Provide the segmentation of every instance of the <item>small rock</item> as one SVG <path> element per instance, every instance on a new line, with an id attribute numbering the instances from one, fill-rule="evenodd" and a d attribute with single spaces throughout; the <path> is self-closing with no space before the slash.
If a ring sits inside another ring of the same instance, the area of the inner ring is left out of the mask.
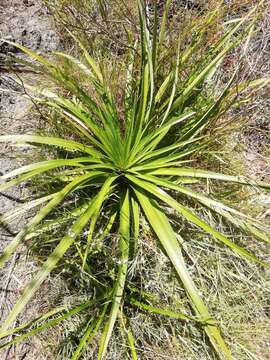
<path id="1" fill-rule="evenodd" d="M 23 4 L 27 7 L 34 6 L 34 4 L 35 6 L 34 1 L 27 0 L 23 0 Z"/>
<path id="2" fill-rule="evenodd" d="M 16 102 L 14 98 L 10 98 L 9 101 L 10 104 L 15 104 Z"/>

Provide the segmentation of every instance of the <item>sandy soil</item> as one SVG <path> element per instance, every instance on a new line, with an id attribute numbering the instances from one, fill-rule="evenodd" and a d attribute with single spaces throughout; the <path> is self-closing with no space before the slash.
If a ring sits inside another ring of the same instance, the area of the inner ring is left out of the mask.
<path id="1" fill-rule="evenodd" d="M 36 51 L 47 52 L 57 49 L 59 42 L 50 15 L 47 10 L 39 1 L 23 0 L 0 0 L 0 38 L 4 38 L 21 44 Z M 17 134 L 33 131 L 34 124 L 29 113 L 32 103 L 30 99 L 22 95 L 20 88 L 16 83 L 25 75 L 25 69 L 19 66 L 13 73 L 7 70 L 6 55 L 11 53 L 17 56 L 23 56 L 13 47 L 0 42 L 0 134 Z M 11 308 L 22 289 L 31 276 L 36 267 L 33 260 L 26 262 L 27 254 L 23 246 L 13 257 L 0 276 L 0 317 L 4 317 Z M 40 345 L 36 339 L 26 341 L 22 346 L 12 346 L 0 352 L 0 360 L 43 359 Z M 22 147 L 19 152 L 10 151 L 6 145 L 0 145 L 0 173 L 5 173 L 16 167 L 24 161 L 28 151 Z M 27 193 L 24 188 L 20 187 L 15 190 L 7 191 L 0 193 L 0 213 L 4 213 L 18 204 L 21 200 L 27 198 Z M 27 219 L 19 219 L 10 228 L 0 227 L 0 250 L 4 248 Z M 21 319 L 23 321 L 46 307 L 41 293 Z"/>
<path id="2" fill-rule="evenodd" d="M 59 40 L 57 36 L 49 13 L 39 1 L 23 0 L 0 0 L 0 38 L 6 38 L 12 41 L 18 42 L 36 51 L 49 52 L 59 47 Z M 8 69 L 5 58 L 8 52 L 21 56 L 14 48 L 0 42 L 0 134 L 10 133 L 14 134 L 30 132 L 36 127 L 29 113 L 32 104 L 29 98 L 22 96 L 16 83 L 25 73 L 23 68 L 18 68 L 17 72 L 11 73 Z M 23 246 L 12 258 L 8 265 L 0 276 L 0 317 L 4 317 L 11 308 L 26 283 L 31 277 L 36 268 L 35 262 L 28 257 Z M 262 147 L 269 147 L 269 120 L 264 123 L 260 132 L 255 129 L 262 125 L 254 120 L 244 136 L 236 139 L 236 143 L 243 142 L 247 149 L 238 156 L 245 162 L 247 172 L 250 176 L 255 178 L 259 177 L 268 178 L 270 173 L 269 160 L 261 153 Z M 31 360 L 36 359 L 41 360 L 49 358 L 38 339 L 29 339 L 22 345 L 11 347 L 0 352 L 0 360 Z M 6 145 L 0 145 L 0 173 L 5 173 L 25 161 L 26 149 L 20 149 L 21 153 L 11 151 Z M 15 206 L 21 199 L 27 198 L 26 188 L 21 187 L 4 194 L 0 193 L 0 213 L 4 213 Z M 49 299 L 45 300 L 43 288 L 19 321 L 24 321 L 47 309 Z M 9 228 L 0 227 L 0 250 L 2 250 L 13 237 L 26 219 L 20 219 Z M 260 200 L 268 207 L 270 200 L 268 196 Z M 269 106 L 267 106 L 268 112 L 264 116 L 269 119 Z M 266 211 L 263 216 L 270 216 Z M 7 92 L 2 90 L 11 90 L 14 92 Z"/>

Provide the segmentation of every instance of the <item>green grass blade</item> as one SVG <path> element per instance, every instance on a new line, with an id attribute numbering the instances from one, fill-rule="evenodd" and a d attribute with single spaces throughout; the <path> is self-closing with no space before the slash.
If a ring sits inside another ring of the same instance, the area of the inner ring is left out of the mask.
<path id="1" fill-rule="evenodd" d="M 190 210 L 176 201 L 169 195 L 164 191 L 158 187 L 148 182 L 137 179 L 134 177 L 126 176 L 137 185 L 149 192 L 158 198 L 166 203 L 181 214 L 184 218 L 202 229 L 207 233 L 213 236 L 213 237 L 232 249 L 236 253 L 242 257 L 264 266 L 265 267 L 270 268 L 269 264 L 259 259 L 252 253 L 231 241 L 224 235 L 212 227 L 196 215 Z"/>
<path id="2" fill-rule="evenodd" d="M 172 108 L 172 110 L 176 110 L 181 106 L 184 101 L 191 93 L 196 87 L 196 86 L 200 84 L 207 75 L 224 57 L 235 45 L 233 42 L 232 44 L 228 45 L 218 54 L 214 60 L 204 68 L 190 84 L 186 87 L 185 88 L 183 92 L 174 102 Z"/>
<path id="3" fill-rule="evenodd" d="M 84 167 L 83 163 L 86 162 L 91 162 L 90 158 L 85 157 L 81 157 L 83 158 L 67 159 L 63 159 L 49 160 L 36 163 L 31 163 L 33 164 L 23 166 L 17 169 L 11 171 L 7 173 L 0 177 L 0 180 L 5 180 L 22 174 L 25 173 L 36 170 L 40 170 L 40 173 L 53 169 L 60 167 L 71 166 L 80 167 Z"/>
<path id="4" fill-rule="evenodd" d="M 178 80 L 179 73 L 180 57 L 180 39 L 178 39 L 178 43 L 176 59 L 176 64 L 175 68 L 174 81 L 172 87 L 171 94 L 169 100 L 168 105 L 166 109 L 165 113 L 162 118 L 160 125 L 162 126 L 162 124 L 166 121 L 171 109 L 174 99 L 176 91 Z"/>
<path id="5" fill-rule="evenodd" d="M 216 56 L 211 60 L 209 60 L 204 68 L 199 70 L 195 77 L 191 77 L 192 80 L 186 85 L 183 91 L 179 97 L 174 101 L 173 108 L 174 110 L 178 108 L 183 102 L 191 93 L 207 76 L 222 60 L 229 51 L 239 45 L 240 41 L 244 38 L 249 35 L 250 25 L 245 28 L 243 34 L 236 36 L 235 35 L 247 20 L 251 18 L 251 15 L 255 12 L 257 7 L 253 7 L 246 16 L 241 19 L 236 24 L 232 29 L 228 31 L 213 47 L 213 52 Z"/>
<path id="6" fill-rule="evenodd" d="M 107 304 L 103 306 L 103 309 L 101 313 L 98 317 L 98 318 L 93 321 L 89 325 L 84 334 L 78 346 L 72 356 L 71 360 L 78 360 L 81 356 L 86 346 L 92 341 L 96 334 L 99 330 L 101 326 L 105 316 L 107 308 Z"/>
<path id="7" fill-rule="evenodd" d="M 91 242 L 96 222 L 100 214 L 101 208 L 103 204 L 106 199 L 110 194 L 112 190 L 112 186 L 113 182 L 117 179 L 118 176 L 111 176 L 106 179 L 96 197 L 95 196 L 93 207 L 94 205 L 94 212 L 92 216 L 87 238 L 87 244 L 86 249 L 84 254 L 82 268 L 84 269 L 86 263 L 90 245 L 91 245 Z"/>
<path id="8" fill-rule="evenodd" d="M 259 187 L 267 189 L 270 189 L 270 184 L 264 182 L 251 180 L 243 176 L 236 176 L 223 174 L 201 169 L 185 168 L 168 168 L 164 169 L 158 169 L 150 172 L 151 175 L 175 176 L 191 177 L 196 178 L 200 178 L 218 180 L 226 182 L 230 182 L 235 183 L 252 186 Z"/>
<path id="9" fill-rule="evenodd" d="M 253 218 L 221 202 L 204 195 L 184 186 L 173 183 L 175 182 L 165 180 L 154 176 L 148 175 L 138 175 L 141 179 L 152 182 L 159 186 L 163 186 L 169 189 L 175 190 L 181 193 L 191 197 L 213 210 L 225 210 L 225 211 L 243 218 L 246 220 L 254 221 Z"/>
<path id="10" fill-rule="evenodd" d="M 68 72 L 64 72 L 61 67 L 58 66 L 49 61 L 37 53 L 19 44 L 3 39 L 2 41 L 16 47 L 22 51 L 33 59 L 40 63 L 43 67 L 42 72 L 49 76 L 53 82 L 58 84 L 60 83 L 62 87 L 69 90 L 73 94 L 74 94 L 84 101 L 86 104 L 90 105 L 91 110 L 95 109 L 98 113 L 98 108 L 95 103 L 84 91 L 84 90 L 79 87 L 78 82 L 74 81 Z M 34 69 L 38 67 L 30 62 L 25 62 L 26 64 Z M 85 60 L 91 60 L 90 56 Z M 20 59 L 17 60 L 20 61 Z"/>
<path id="11" fill-rule="evenodd" d="M 88 201 L 86 202 L 80 206 L 76 207 L 74 210 L 68 211 L 65 215 L 57 217 L 53 217 L 53 219 L 48 219 L 45 223 L 41 225 L 37 225 L 34 231 L 29 233 L 25 236 L 25 240 L 28 240 L 42 235 L 47 232 L 53 231 L 67 223 L 67 222 L 79 217 L 87 208 L 88 206 Z"/>
<path id="12" fill-rule="evenodd" d="M 109 235 L 112 228 L 115 223 L 115 222 L 118 212 L 119 211 L 115 210 L 109 215 L 109 219 L 105 227 L 102 232 L 101 236 L 98 238 L 98 242 L 101 243 L 105 238 L 105 237 Z"/>
<path id="13" fill-rule="evenodd" d="M 52 253 L 45 262 L 42 267 L 34 277 L 31 282 L 27 285 L 18 301 L 14 306 L 12 310 L 9 314 L 3 325 L 4 330 L 8 328 L 21 312 L 50 273 L 56 266 L 59 261 L 78 236 L 87 223 L 91 217 L 94 211 L 92 202 L 87 209 L 72 226 L 69 232 L 69 235 L 67 235 L 61 240 Z"/>
<path id="14" fill-rule="evenodd" d="M 74 127 L 82 134 L 91 141 L 91 143 L 102 150 L 101 143 L 102 143 L 104 148 L 106 145 L 106 135 L 103 128 L 99 126 L 97 120 L 94 120 L 94 116 L 97 116 L 103 125 L 106 126 L 103 117 L 98 116 L 99 115 L 97 110 L 93 111 L 94 115 L 91 115 L 90 111 L 81 104 L 59 96 L 53 92 L 48 90 L 41 90 L 34 88 L 34 90 L 40 94 L 42 98 L 37 98 L 36 100 L 49 106 L 57 110 L 61 116 L 65 115 L 64 118 Z M 96 138 L 92 137 L 93 134 Z"/>
<path id="15" fill-rule="evenodd" d="M 132 259 L 136 255 L 138 243 L 139 234 L 140 218 L 140 212 L 139 205 L 137 201 L 134 197 L 131 197 L 131 230 L 130 249 L 130 258 Z"/>
<path id="16" fill-rule="evenodd" d="M 129 327 L 127 331 L 127 338 L 131 354 L 132 358 L 132 360 L 138 360 L 138 357 L 136 349 L 136 345 L 134 336 L 130 327 Z"/>
<path id="17" fill-rule="evenodd" d="M 1 339 L 14 334 L 19 334 L 19 333 L 28 329 L 31 327 L 35 327 L 36 324 L 41 322 L 45 321 L 51 317 L 55 316 L 65 311 L 66 309 L 66 307 L 65 306 L 61 306 L 53 309 L 49 311 L 45 314 L 41 315 L 34 319 L 20 325 L 14 328 L 13 328 L 1 333 L 0 338 Z"/>
<path id="18" fill-rule="evenodd" d="M 42 208 L 26 226 L 26 227 L 22 229 L 19 233 L 13 240 L 4 250 L 0 257 L 0 267 L 2 267 L 10 257 L 28 233 L 32 232 L 37 225 L 52 211 L 56 208 L 56 206 L 60 204 L 70 192 L 75 190 L 79 186 L 86 181 L 96 177 L 103 173 L 97 172 L 93 172 L 81 176 L 76 178 L 60 191 L 51 199 L 47 205 Z"/>
<path id="19" fill-rule="evenodd" d="M 52 199 L 52 198 L 57 194 L 55 193 L 30 201 L 18 206 L 11 210 L 5 213 L 4 215 L 0 216 L 0 224 L 3 223 L 11 222 L 12 221 L 26 212 Z"/>
<path id="20" fill-rule="evenodd" d="M 165 4 L 162 18 L 161 23 L 159 35 L 159 46 L 162 46 L 164 42 L 166 31 L 166 25 L 168 18 L 169 9 L 171 5 L 172 1 L 173 0 L 166 0 L 166 2 Z"/>
<path id="21" fill-rule="evenodd" d="M 173 153 L 173 150 L 179 150 L 184 147 L 198 141 L 203 139 L 205 137 L 200 137 L 192 139 L 186 141 L 182 141 L 168 146 L 163 146 L 161 149 L 149 151 L 148 153 L 144 154 L 137 158 L 137 161 L 141 161 L 143 162 L 147 160 L 152 159 L 156 157 L 160 157 L 162 155 L 167 153 L 168 152 Z"/>
<path id="22" fill-rule="evenodd" d="M 103 83 L 103 76 L 100 69 L 98 65 L 93 58 L 94 57 L 91 57 L 89 53 L 82 43 L 73 33 L 68 30 L 67 30 L 69 33 L 73 38 L 79 45 L 83 52 L 85 58 L 91 69 L 93 73 L 101 84 Z"/>
<path id="23" fill-rule="evenodd" d="M 138 41 L 136 41 L 134 47 L 135 48 L 131 50 L 131 54 L 129 59 L 126 78 L 125 95 L 125 100 L 124 98 L 125 106 L 125 116 L 127 120 L 128 130 L 128 134 L 131 140 L 131 135 L 134 125 L 133 118 L 134 120 L 134 112 L 133 114 L 134 106 L 133 86 L 134 86 L 133 70 L 135 66 L 136 54 L 137 47 Z"/>
<path id="24" fill-rule="evenodd" d="M 149 175 L 136 175 L 140 178 L 154 183 L 159 186 L 163 186 L 169 189 L 175 190 L 185 195 L 189 196 L 198 201 L 205 206 L 222 216 L 229 221 L 246 232 L 252 234 L 257 238 L 264 241 L 269 243 L 270 239 L 265 228 L 265 226 L 255 219 L 237 210 L 226 205 L 219 201 L 212 199 L 208 196 L 205 196 L 188 188 L 181 185 L 178 185 L 170 181 L 165 180 Z"/>
<path id="25" fill-rule="evenodd" d="M 122 202 L 120 210 L 120 237 L 119 241 L 120 257 L 120 262 L 118 270 L 118 274 L 114 290 L 109 318 L 104 328 L 100 343 L 98 356 L 98 360 L 104 359 L 109 341 L 111 337 L 122 299 L 125 285 L 126 277 L 128 266 L 129 251 L 130 233 L 130 204 L 129 193 L 127 190 L 122 197 Z"/>
<path id="26" fill-rule="evenodd" d="M 158 169 L 163 168 L 165 168 L 164 169 L 168 167 L 169 168 L 172 166 L 179 166 L 182 164 L 188 164 L 193 162 L 195 160 L 190 159 L 173 161 L 166 162 L 166 159 L 164 162 L 164 159 L 160 158 L 162 159 L 154 160 L 150 161 L 145 163 L 140 166 L 136 166 L 131 168 L 128 172 L 137 174 L 137 172 L 139 172 L 143 171 L 147 173 L 152 173 L 150 172 Z"/>
<path id="27" fill-rule="evenodd" d="M 98 160 L 101 154 L 92 148 L 88 146 L 76 142 L 71 140 L 59 138 L 30 135 L 4 135 L 0 137 L 0 142 L 6 142 L 14 144 L 23 144 L 27 143 L 42 144 L 50 146 L 54 146 L 66 149 L 73 152 L 78 151 L 92 155 L 94 160 Z"/>
<path id="28" fill-rule="evenodd" d="M 164 94 L 171 84 L 171 82 L 173 78 L 172 74 L 170 73 L 165 79 L 159 88 L 155 96 L 155 102 L 156 104 L 160 102 Z"/>
<path id="29" fill-rule="evenodd" d="M 28 331 L 20 335 L 18 335 L 11 340 L 7 342 L 0 345 L 0 349 L 12 345 L 19 343 L 26 339 L 39 333 L 47 329 L 56 325 L 72 316 L 77 314 L 82 311 L 90 307 L 95 301 L 90 301 L 81 304 L 71 309 L 66 311 L 63 315 L 57 317 L 49 320 L 46 320 L 50 317 L 55 315 L 60 312 L 65 310 L 65 306 L 51 311 L 44 315 L 43 315 L 35 320 L 22 325 L 16 328 L 5 331 L 0 333 L 0 338 L 2 338 L 18 333 L 22 331 Z M 40 323 L 41 321 L 45 322 L 35 328 L 35 325 Z M 28 328 L 34 326 L 33 330 Z"/>
<path id="30" fill-rule="evenodd" d="M 246 81 L 242 82 L 229 90 L 229 96 L 231 97 L 240 93 L 247 90 L 260 89 L 267 86 L 270 82 L 270 77 L 263 77 L 265 78 L 261 78 L 251 81 Z"/>
<path id="31" fill-rule="evenodd" d="M 54 67 L 50 62 L 43 57 L 37 53 L 17 43 L 15 43 L 6 39 L 0 39 L 1 42 L 7 43 L 19 49 L 23 52 L 37 61 L 44 66 L 49 69 L 53 69 Z M 33 65 L 29 62 L 28 65 L 31 66 Z M 33 66 L 35 66 L 34 64 Z"/>
<path id="32" fill-rule="evenodd" d="M 152 133 L 152 132 L 141 140 L 136 144 L 134 146 L 131 153 L 128 166 L 131 167 L 139 161 L 137 160 L 141 158 L 152 150 L 154 150 L 161 141 L 166 135 L 172 127 L 192 117 L 196 112 L 190 112 L 190 113 L 182 115 L 179 117 L 174 118 L 167 122 Z"/>
<path id="33" fill-rule="evenodd" d="M 228 92 L 231 87 L 233 82 L 235 79 L 237 74 L 237 70 L 236 70 L 231 77 L 231 78 L 223 91 L 216 101 L 210 106 L 204 114 L 195 121 L 181 137 L 181 139 L 185 140 L 186 139 L 190 139 L 196 136 L 203 131 L 206 127 L 208 125 L 212 124 L 213 127 L 214 125 L 214 119 L 215 121 L 219 118 L 221 110 L 220 112 L 220 110 L 224 102 L 226 101 Z"/>
<path id="34" fill-rule="evenodd" d="M 130 304 L 135 306 L 141 309 L 152 313 L 161 315 L 175 319 L 185 320 L 187 321 L 192 320 L 198 322 L 199 320 L 191 316 L 181 313 L 173 311 L 167 309 L 163 309 L 153 306 L 143 303 L 135 298 L 133 297 L 132 297 L 127 300 L 131 303 Z"/>
<path id="35" fill-rule="evenodd" d="M 156 41 L 157 43 L 156 33 L 151 36 L 147 24 L 147 19 L 145 15 L 146 10 L 144 2 L 140 0 L 137 1 L 140 15 L 142 30 L 142 39 L 143 47 L 146 51 L 145 62 L 143 62 L 144 69 L 148 68 L 147 75 L 146 82 L 144 82 L 144 92 L 148 98 L 149 93 L 149 98 L 147 102 L 147 107 L 143 108 L 142 123 L 147 124 L 151 112 L 154 95 L 155 79 L 154 74 L 155 70 L 154 69 L 154 65 L 153 61 L 155 61 L 156 57 Z"/>
<path id="36" fill-rule="evenodd" d="M 124 313 L 123 312 L 119 312 L 119 317 L 121 321 L 121 329 L 124 335 L 127 339 L 129 348 L 131 353 L 132 360 L 138 360 L 137 352 L 136 349 L 135 338 L 134 338 L 130 324 L 128 324 L 128 320 Z"/>
<path id="37" fill-rule="evenodd" d="M 180 278 L 189 297 L 193 308 L 200 321 L 208 323 L 204 328 L 214 348 L 221 359 L 226 358 L 224 359 L 232 360 L 231 353 L 220 334 L 219 330 L 212 320 L 207 308 L 203 302 L 196 287 L 187 270 L 182 254 L 180 246 L 166 216 L 155 201 L 151 200 L 142 191 L 134 190 L 141 206 L 150 224 L 157 236 Z"/>

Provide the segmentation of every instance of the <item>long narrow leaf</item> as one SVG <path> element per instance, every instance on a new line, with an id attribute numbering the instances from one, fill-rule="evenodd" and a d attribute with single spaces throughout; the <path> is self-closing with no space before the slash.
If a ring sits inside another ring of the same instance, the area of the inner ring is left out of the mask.
<path id="1" fill-rule="evenodd" d="M 137 179 L 129 176 L 127 177 L 133 181 L 133 182 L 154 195 L 162 201 L 166 203 L 181 214 L 185 218 L 189 221 L 202 229 L 229 247 L 235 252 L 242 257 L 246 258 L 264 266 L 270 268 L 269 264 L 259 259 L 252 253 L 238 245 L 230 240 L 224 235 L 215 229 L 196 215 L 190 210 L 176 201 L 169 195 L 164 191 L 158 187 L 152 184 Z"/>
<path id="2" fill-rule="evenodd" d="M 100 156 L 100 153 L 90 147 L 74 141 L 60 138 L 49 137 L 30 135 L 4 135 L 0 137 L 0 142 L 8 142 L 14 144 L 20 144 L 31 143 L 49 145 L 63 148 L 72 151 L 80 151 L 88 154 L 93 156 L 93 160 L 98 160 Z"/>
<path id="3" fill-rule="evenodd" d="M 121 303 L 125 285 L 126 277 L 128 266 L 129 248 L 130 234 L 130 216 L 129 193 L 130 192 L 126 191 L 123 196 L 122 201 L 120 212 L 120 238 L 119 243 L 120 255 L 120 262 L 118 270 L 118 274 L 114 290 L 111 309 L 108 322 L 106 323 L 101 339 L 99 350 L 98 359 L 100 360 L 104 359 L 109 341 L 112 335 L 113 330 L 119 309 Z"/>
<path id="4" fill-rule="evenodd" d="M 93 172 L 81 176 L 76 178 L 60 191 L 51 199 L 47 205 L 43 207 L 27 225 L 19 233 L 5 249 L 0 257 L 0 267 L 2 267 L 10 257 L 28 233 L 30 233 L 35 227 L 37 225 L 52 211 L 62 202 L 69 193 L 75 189 L 84 182 L 102 174 L 101 172 Z"/>
<path id="5" fill-rule="evenodd" d="M 45 262 L 42 267 L 34 277 L 31 282 L 27 285 L 18 301 L 14 306 L 4 323 L 3 328 L 5 330 L 8 328 L 21 312 L 50 273 L 55 267 L 75 240 L 79 235 L 91 217 L 94 211 L 92 202 L 87 209 L 79 218 L 73 225 L 70 230 L 68 235 L 67 235 L 61 240 L 52 253 Z"/>
<path id="6" fill-rule="evenodd" d="M 196 314 L 200 320 L 207 323 L 205 330 L 214 348 L 221 358 L 224 357 L 231 360 L 232 356 L 220 334 L 219 330 L 212 320 L 207 308 L 203 302 L 196 287 L 189 274 L 186 267 L 179 244 L 166 216 L 155 201 L 151 200 L 141 191 L 135 190 L 136 196 L 137 196 L 141 206 L 149 222 L 161 243 L 180 278 L 191 301 L 192 306 Z"/>
<path id="7" fill-rule="evenodd" d="M 238 176 L 228 175 L 220 173 L 213 172 L 211 171 L 193 168 L 167 168 L 165 169 L 158 169 L 150 172 L 154 175 L 175 176 L 201 178 L 217 180 L 236 183 L 258 187 L 258 186 L 266 189 L 270 189 L 270 184 L 260 181 L 256 181 L 252 180 L 240 175 Z"/>

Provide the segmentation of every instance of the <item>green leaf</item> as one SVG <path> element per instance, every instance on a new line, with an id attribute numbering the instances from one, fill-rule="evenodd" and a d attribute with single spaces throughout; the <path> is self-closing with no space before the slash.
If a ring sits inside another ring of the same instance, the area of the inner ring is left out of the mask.
<path id="1" fill-rule="evenodd" d="M 196 215 L 190 210 L 184 206 L 180 204 L 164 191 L 158 187 L 150 183 L 134 178 L 130 176 L 126 176 L 137 185 L 154 195 L 161 200 L 177 211 L 186 219 L 190 222 L 199 227 L 215 238 L 229 247 L 235 252 L 242 257 L 246 258 L 264 266 L 270 268 L 269 264 L 259 259 L 252 253 L 231 241 L 225 236 L 221 233 L 213 228 L 211 226 Z"/>
<path id="2" fill-rule="evenodd" d="M 36 170 L 40 170 L 40 173 L 53 169 L 60 167 L 71 166 L 79 167 L 83 167 L 83 163 L 86 162 L 91 162 L 90 158 L 84 157 L 86 158 L 68 159 L 60 159 L 44 161 L 23 166 L 17 169 L 11 171 L 7 173 L 0 177 L 0 179 L 6 180 L 6 179 L 14 177 L 22 174 L 25 173 Z"/>
<path id="3" fill-rule="evenodd" d="M 90 203 L 88 209 L 76 220 L 69 231 L 69 234 L 64 237 L 63 238 L 56 247 L 52 253 L 45 262 L 42 267 L 34 277 L 31 282 L 27 285 L 18 301 L 14 306 L 4 323 L 3 328 L 5 330 L 8 328 L 21 312 L 50 273 L 56 266 L 59 261 L 64 255 L 65 253 L 73 243 L 87 223 L 93 214 L 94 210 L 92 201 Z"/>
<path id="4" fill-rule="evenodd" d="M 94 301 L 87 301 L 79 305 L 68 310 L 64 307 L 57 308 L 50 311 L 46 314 L 41 316 L 36 319 L 21 325 L 20 326 L 0 333 L 0 339 L 11 335 L 16 334 L 17 336 L 7 342 L 0 345 L 0 349 L 5 348 L 5 347 L 19 343 L 28 338 L 39 333 L 40 332 L 45 330 L 56 325 L 72 316 L 77 314 L 82 311 L 88 308 L 96 302 Z M 54 316 L 64 311 L 64 314 L 57 317 Z M 21 331 L 28 331 L 21 335 L 20 334 Z M 44 322 L 40 325 L 37 325 L 41 323 L 39 322 Z M 52 320 L 48 318 L 53 317 Z"/>
<path id="5" fill-rule="evenodd" d="M 88 326 L 78 346 L 72 356 L 71 360 L 75 360 L 79 359 L 83 352 L 85 348 L 93 339 L 96 334 L 99 330 L 101 326 L 105 316 L 107 308 L 107 304 L 105 304 L 102 311 L 99 316 L 95 319 L 89 322 Z"/>
<path id="6" fill-rule="evenodd" d="M 121 312 L 119 313 L 119 317 L 121 320 L 121 329 L 124 334 L 127 338 L 128 343 L 132 358 L 132 360 L 138 360 L 138 358 L 136 348 L 135 341 L 130 324 L 128 324 L 128 320 L 126 316 L 125 316 L 123 312 Z"/>
<path id="7" fill-rule="evenodd" d="M 201 169 L 185 168 L 167 168 L 165 169 L 158 169 L 150 172 L 151 176 L 152 175 L 175 176 L 201 178 L 217 180 L 228 182 L 237 183 L 250 186 L 261 187 L 266 189 L 270 189 L 270 184 L 264 182 L 251 180 L 243 176 L 236 176 L 223 174 Z"/>
<path id="8" fill-rule="evenodd" d="M 203 302 L 195 285 L 189 274 L 185 264 L 179 244 L 166 216 L 156 202 L 144 194 L 143 191 L 135 189 L 135 192 L 141 206 L 151 226 L 156 234 L 173 265 L 182 282 L 191 302 L 191 304 L 199 320 L 208 323 L 204 328 L 213 346 L 220 358 L 232 359 L 232 356 L 220 334 L 219 330 L 212 320 L 207 308 Z"/>
<path id="9" fill-rule="evenodd" d="M 130 249 L 130 257 L 132 260 L 135 256 L 137 252 L 138 240 L 139 236 L 140 216 L 140 212 L 139 205 L 137 201 L 134 197 L 131 197 L 131 230 Z"/>
<path id="10" fill-rule="evenodd" d="M 77 187 L 81 185 L 86 181 L 90 181 L 91 179 L 96 177 L 102 174 L 101 172 L 91 172 L 93 173 L 88 173 L 76 178 L 66 186 L 62 190 L 57 193 L 55 193 L 54 197 L 50 200 L 48 204 L 41 209 L 34 217 L 16 236 L 12 241 L 4 250 L 0 257 L 0 267 L 2 267 L 11 256 L 16 249 L 26 236 L 28 233 L 32 232 L 37 225 L 64 200 L 67 195 L 72 191 L 76 190 Z"/>
<path id="11" fill-rule="evenodd" d="M 269 242 L 270 240 L 266 233 L 266 230 L 260 231 L 254 227 L 257 227 L 264 230 L 264 226 L 258 221 L 247 215 L 220 202 L 209 197 L 194 191 L 192 189 L 179 185 L 175 184 L 171 181 L 164 180 L 150 175 L 136 175 L 140 178 L 152 182 L 157 185 L 170 189 L 177 191 L 194 199 L 198 201 L 205 206 L 224 217 L 232 223 L 246 231 L 251 233 L 257 237 L 264 241 Z"/>
<path id="12" fill-rule="evenodd" d="M 167 309 L 163 309 L 150 305 L 143 303 L 137 300 L 136 298 L 132 297 L 128 299 L 130 303 L 131 304 L 143 310 L 148 311 L 152 313 L 161 315 L 169 317 L 175 319 L 179 319 L 188 321 L 191 320 L 195 321 L 199 321 L 199 320 L 191 316 L 181 313 L 173 311 Z"/>
<path id="13" fill-rule="evenodd" d="M 94 201 L 93 205 L 94 207 L 94 211 L 92 216 L 87 238 L 87 244 L 86 249 L 84 254 L 82 267 L 84 270 L 84 268 L 86 264 L 88 254 L 96 222 L 100 214 L 101 209 L 102 205 L 107 198 L 110 194 L 112 190 L 112 185 L 114 181 L 119 177 L 117 176 L 111 176 L 106 179 L 99 192 L 95 198 Z"/>
<path id="14" fill-rule="evenodd" d="M 13 209 L 8 211 L 4 215 L 0 217 L 0 223 L 5 223 L 13 221 L 13 220 L 32 209 L 52 199 L 56 194 L 57 193 L 54 193 L 40 198 L 29 201 L 21 205 L 20 205 Z"/>
<path id="15" fill-rule="evenodd" d="M 60 147 L 73 152 L 78 151 L 89 154 L 89 155 L 93 156 L 93 160 L 96 162 L 100 162 L 99 159 L 101 154 L 92 148 L 83 144 L 71 140 L 65 139 L 52 137 L 48 137 L 31 135 L 4 135 L 0 137 L 0 142 L 8 142 L 14 144 L 22 144 L 29 143 L 42 144 L 52 146 Z"/>
<path id="16" fill-rule="evenodd" d="M 104 359 L 109 341 L 112 335 L 113 330 L 118 313 L 122 300 L 125 285 L 126 277 L 128 266 L 129 248 L 130 236 L 130 214 L 129 193 L 130 192 L 126 191 L 122 196 L 122 201 L 120 211 L 120 237 L 119 241 L 120 259 L 118 269 L 118 273 L 117 278 L 112 297 L 112 303 L 110 312 L 109 319 L 106 324 L 104 329 L 102 335 L 99 348 L 98 359 L 100 360 Z"/>

